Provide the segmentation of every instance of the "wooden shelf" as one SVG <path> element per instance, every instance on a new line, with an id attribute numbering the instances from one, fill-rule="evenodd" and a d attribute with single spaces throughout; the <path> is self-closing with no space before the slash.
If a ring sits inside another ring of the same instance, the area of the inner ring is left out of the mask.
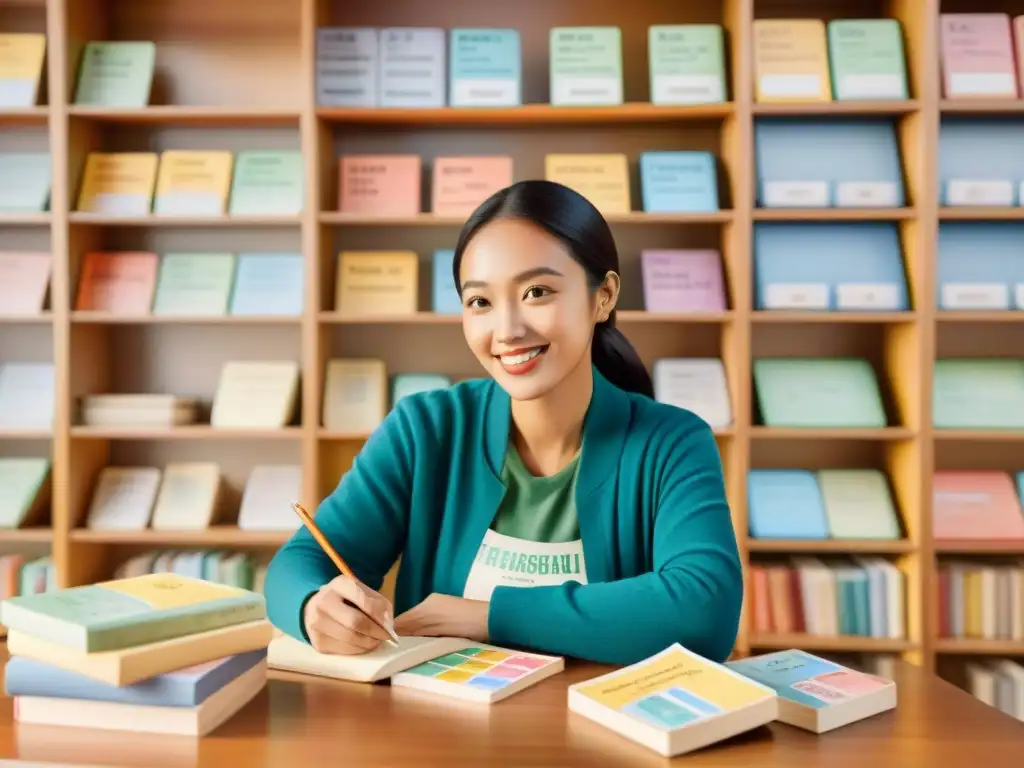
<path id="1" fill-rule="evenodd" d="M 819 636 L 807 634 L 782 635 L 778 634 L 755 634 L 750 637 L 750 648 L 765 651 L 771 649 L 788 649 L 797 648 L 809 651 L 891 653 L 907 652 L 915 648 L 916 644 L 906 640 L 899 640 L 861 636 Z"/>
<path id="2" fill-rule="evenodd" d="M 751 312 L 751 322 L 758 324 L 786 323 L 843 324 L 882 324 L 915 323 L 918 314 L 912 312 L 884 312 L 826 311 L 764 310 Z"/>
<path id="3" fill-rule="evenodd" d="M 318 314 L 319 321 L 323 324 L 348 325 L 402 324 L 411 325 L 462 325 L 462 315 L 443 314 L 427 311 L 412 313 L 369 315 L 352 315 L 331 311 L 325 311 Z M 679 324 L 717 324 L 731 322 L 735 314 L 731 311 L 707 313 L 692 312 L 674 313 L 665 313 L 631 310 L 618 310 L 616 314 L 617 322 L 624 324 L 660 324 L 664 323 Z"/>
<path id="4" fill-rule="evenodd" d="M 911 220 L 916 217 L 916 211 L 911 208 L 800 208 L 796 209 L 754 208 L 753 213 L 753 221 L 888 221 Z"/>
<path id="5" fill-rule="evenodd" d="M 974 442 L 1024 442 L 1024 430 L 1017 429 L 997 430 L 953 429 L 934 429 L 932 433 L 935 441 L 954 441 L 967 443 Z"/>
<path id="6" fill-rule="evenodd" d="M 849 101 L 809 102 L 775 103 L 755 103 L 752 109 L 755 116 L 779 115 L 784 116 L 861 115 L 866 116 L 896 116 L 917 112 L 922 107 L 917 100 L 867 101 Z"/>
<path id="7" fill-rule="evenodd" d="M 68 108 L 69 117 L 101 123 L 132 125 L 219 127 L 298 126 L 301 113 L 297 110 L 271 108 L 237 108 L 213 106 L 151 106 L 139 109 L 117 109 L 74 106 Z"/>
<path id="8" fill-rule="evenodd" d="M 165 215 L 118 216 L 95 214 L 76 211 L 68 214 L 69 222 L 74 225 L 85 226 L 153 227 L 208 227 L 229 228 L 252 227 L 299 227 L 302 219 L 298 216 L 176 216 Z"/>
<path id="9" fill-rule="evenodd" d="M 818 540 L 782 540 L 747 538 L 747 547 L 750 552 L 780 554 L 848 553 L 853 554 L 907 554 L 915 551 L 916 547 L 913 542 L 906 540 L 840 540 L 832 539 Z"/>
<path id="10" fill-rule="evenodd" d="M 316 114 L 324 123 L 346 125 L 458 126 L 497 127 L 509 126 L 600 125 L 667 123 L 694 121 L 720 120 L 734 114 L 734 106 L 730 103 L 689 106 L 662 106 L 649 103 L 627 103 L 619 106 L 591 107 L 553 106 L 539 103 L 507 108 L 500 107 L 488 108 L 316 108 Z"/>
<path id="11" fill-rule="evenodd" d="M 956 655 L 981 655 L 1004 656 L 1019 656 L 1024 655 L 1024 642 L 1020 641 L 994 640 L 967 638 L 939 638 L 936 642 L 936 651 L 941 654 Z"/>
<path id="12" fill-rule="evenodd" d="M 910 428 L 898 427 L 876 428 L 798 428 L 753 426 L 749 428 L 751 439 L 787 441 L 792 440 L 837 440 L 860 441 L 897 441 L 914 439 L 915 433 Z"/>
<path id="13" fill-rule="evenodd" d="M 0 324 L 17 325 L 51 325 L 53 322 L 53 313 L 48 311 L 40 314 L 32 315 L 0 315 Z"/>
<path id="14" fill-rule="evenodd" d="M 398 226 L 413 227 L 446 227 L 459 228 L 465 222 L 465 218 L 438 216 L 428 213 L 405 217 L 383 216 L 364 216 L 324 210 L 319 217 L 320 223 L 333 226 L 364 227 Z M 605 215 L 606 220 L 612 224 L 652 225 L 657 224 L 719 224 L 731 221 L 734 215 L 732 211 L 726 210 L 717 212 L 699 213 L 683 213 L 661 214 L 638 211 L 627 213 L 610 213 Z"/>
<path id="15" fill-rule="evenodd" d="M 70 319 L 73 324 L 106 325 L 235 325 L 248 326 L 273 325 L 292 325 L 301 323 L 301 316 L 174 316 L 142 315 L 119 315 L 102 312 L 76 311 L 70 313 Z"/>
<path id="16" fill-rule="evenodd" d="M 0 126 L 37 126 L 46 125 L 50 114 L 49 106 L 39 106 L 37 107 L 20 109 L 6 108 L 0 108 Z"/>
<path id="17" fill-rule="evenodd" d="M 166 546 L 203 547 L 229 547 L 233 548 L 254 547 L 280 547 L 290 536 L 292 531 L 259 531 L 243 530 L 233 526 L 214 526 L 204 530 L 184 530 L 180 531 L 147 529 L 136 531 L 106 531 L 77 528 L 71 531 L 70 537 L 72 541 L 99 544 L 121 544 L 144 545 L 156 547 Z"/>
<path id="18" fill-rule="evenodd" d="M 961 98 L 959 99 L 941 99 L 939 106 L 940 112 L 944 114 L 996 115 L 1001 114 L 1024 115 L 1024 100 L 1018 99 L 972 98 Z"/>
<path id="19" fill-rule="evenodd" d="M 936 321 L 943 324 L 964 323 L 1019 323 L 1024 322 L 1024 310 L 986 311 L 959 311 L 941 310 L 936 313 Z"/>
<path id="20" fill-rule="evenodd" d="M 0 544 L 29 544 L 48 543 L 52 542 L 54 535 L 52 528 L 48 527 L 28 527 L 30 528 L 8 529 L 0 529 Z"/>
<path id="21" fill-rule="evenodd" d="M 1007 555 L 1024 556 L 1024 540 L 978 540 L 963 539 L 959 540 L 937 540 L 934 544 L 934 549 L 937 554 L 962 555 Z"/>
<path id="22" fill-rule="evenodd" d="M 987 220 L 1002 221 L 1024 221 L 1024 207 L 969 207 L 944 207 L 939 209 L 938 216 L 941 221 L 983 221 Z"/>
<path id="23" fill-rule="evenodd" d="M 147 441 L 190 440 L 220 441 L 231 440 L 237 441 L 298 440 L 302 435 L 301 427 L 289 427 L 281 429 L 242 429 L 216 428 L 206 425 L 190 425 L 167 428 L 124 428 L 120 429 L 74 426 L 70 428 L 70 435 L 72 439 L 89 440 Z"/>

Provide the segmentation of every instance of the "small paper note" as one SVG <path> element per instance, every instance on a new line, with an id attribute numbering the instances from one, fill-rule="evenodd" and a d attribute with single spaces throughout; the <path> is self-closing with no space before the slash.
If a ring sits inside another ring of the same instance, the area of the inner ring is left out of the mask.
<path id="1" fill-rule="evenodd" d="M 374 359 L 335 359 L 328 362 L 325 379 L 323 423 L 326 429 L 368 434 L 378 427 L 387 413 L 387 395 L 386 368 L 383 361 Z"/>
<path id="2" fill-rule="evenodd" d="M 843 19 L 828 22 L 828 38 L 835 96 L 836 100 L 881 99 L 906 99 L 908 94 L 901 24 L 896 19 L 871 19 L 853 20 Z"/>
<path id="3" fill-rule="evenodd" d="M 725 293 L 720 254 L 713 250 L 645 250 L 641 254 L 644 301 L 645 311 L 653 312 L 725 311 Z"/>
<path id="4" fill-rule="evenodd" d="M 940 14 L 940 44 L 944 94 L 947 98 L 966 97 L 1016 97 L 1018 93 L 1009 15 L 1002 13 Z"/>

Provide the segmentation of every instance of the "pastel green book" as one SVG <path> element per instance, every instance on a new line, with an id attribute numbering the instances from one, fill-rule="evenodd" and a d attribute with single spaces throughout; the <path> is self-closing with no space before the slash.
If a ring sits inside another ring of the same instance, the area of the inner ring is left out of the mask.
<path id="1" fill-rule="evenodd" d="M 0 529 L 12 529 L 20 527 L 30 516 L 34 516 L 48 499 L 50 472 L 51 465 L 49 459 L 40 457 L 1 457 L 0 462 Z"/>
<path id="2" fill-rule="evenodd" d="M 933 426 L 940 429 L 1024 429 L 1024 360 L 977 358 L 947 359 L 936 360 L 933 381 Z"/>
<path id="3" fill-rule="evenodd" d="M 875 372 L 866 360 L 843 358 L 766 358 L 754 360 L 753 374 L 758 404 L 764 425 L 776 427 L 813 428 L 881 428 L 888 424 Z"/>
<path id="4" fill-rule="evenodd" d="M 593 106 L 598 105 L 615 105 L 623 103 L 623 70 L 621 30 L 617 27 L 555 27 L 550 32 L 550 104 L 555 105 Z"/>
<path id="5" fill-rule="evenodd" d="M 74 103 L 80 106 L 138 108 L 148 105 L 155 67 L 156 45 L 151 41 L 93 41 L 86 44 L 82 54 Z"/>
<path id="6" fill-rule="evenodd" d="M 650 98 L 652 103 L 665 105 L 719 103 L 726 100 L 726 76 L 722 26 L 715 24 L 688 24 L 684 25 L 654 25 L 649 28 L 648 37 L 650 80 Z"/>
<path id="7" fill-rule="evenodd" d="M 220 316 L 226 314 L 231 295 L 235 266 L 235 256 L 229 253 L 169 253 L 162 257 L 152 313 L 161 316 Z"/>
<path id="8" fill-rule="evenodd" d="M 43 594 L 27 595 L 9 598 L 0 603 L 0 621 L 8 630 L 39 638 L 78 651 L 87 653 L 123 649 L 259 620 L 266 618 L 264 597 L 246 590 L 165 572 L 113 580 L 84 586 L 66 588 Z"/>
<path id="9" fill-rule="evenodd" d="M 229 211 L 233 215 L 297 215 L 302 211 L 304 202 L 304 181 L 303 160 L 301 152 L 288 150 L 277 151 L 267 150 L 263 151 L 241 151 L 236 156 Z"/>
<path id="10" fill-rule="evenodd" d="M 50 154 L 45 152 L 0 153 L 0 211 L 8 213 L 33 213 L 47 211 L 50 198 L 52 171 Z"/>
<path id="11" fill-rule="evenodd" d="M 862 469 L 836 468 L 817 471 L 817 479 L 823 503 L 830 537 L 837 539 L 876 539 L 891 540 L 898 539 L 901 535 L 896 507 L 885 475 L 877 469 Z"/>
<path id="12" fill-rule="evenodd" d="M 868 19 L 864 20 L 836 20 L 828 23 L 829 58 L 833 91 L 837 100 L 875 99 L 908 99 L 908 92 L 902 30 L 899 22 L 893 19 Z"/>

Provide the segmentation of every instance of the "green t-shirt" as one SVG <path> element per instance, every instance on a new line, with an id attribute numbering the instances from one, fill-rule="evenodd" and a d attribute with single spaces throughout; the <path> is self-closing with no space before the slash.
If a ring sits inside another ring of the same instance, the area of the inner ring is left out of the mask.
<path id="1" fill-rule="evenodd" d="M 523 462 L 515 447 L 510 442 L 501 478 L 507 490 L 491 527 L 499 534 L 535 542 L 554 543 L 574 541 L 580 538 L 575 498 L 575 490 L 579 459 L 579 454 L 565 467 L 554 475 L 538 477 L 532 474 Z"/>

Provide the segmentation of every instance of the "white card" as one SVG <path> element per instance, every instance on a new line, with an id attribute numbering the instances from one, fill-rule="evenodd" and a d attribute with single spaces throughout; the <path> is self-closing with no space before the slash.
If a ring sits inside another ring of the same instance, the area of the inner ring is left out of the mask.
<path id="1" fill-rule="evenodd" d="M 1013 183 L 1009 180 L 981 180 L 955 179 L 948 182 L 947 193 L 947 204 L 951 206 L 1013 206 Z"/>
<path id="2" fill-rule="evenodd" d="M 840 182 L 837 186 L 836 203 L 837 207 L 897 207 L 899 200 L 899 188 L 897 184 L 892 182 Z"/>
<path id="3" fill-rule="evenodd" d="M 881 284 L 841 284 L 837 286 L 837 304 L 840 309 L 849 310 L 899 310 L 899 293 L 897 284 Z"/>
<path id="4" fill-rule="evenodd" d="M 991 284 L 972 283 L 968 284 L 945 284 L 941 286 L 941 309 L 974 310 L 1008 309 L 1010 300 L 1009 285 L 993 283 Z"/>
<path id="5" fill-rule="evenodd" d="M 770 309 L 829 309 L 829 288 L 827 284 L 821 283 L 777 283 L 766 286 L 764 305 Z"/>
<path id="6" fill-rule="evenodd" d="M 820 93 L 820 76 L 816 74 L 774 74 L 760 76 L 760 94 L 766 98 L 814 98 Z"/>
<path id="7" fill-rule="evenodd" d="M 827 181 L 774 181 L 765 183 L 765 207 L 829 207 L 829 186 Z"/>

